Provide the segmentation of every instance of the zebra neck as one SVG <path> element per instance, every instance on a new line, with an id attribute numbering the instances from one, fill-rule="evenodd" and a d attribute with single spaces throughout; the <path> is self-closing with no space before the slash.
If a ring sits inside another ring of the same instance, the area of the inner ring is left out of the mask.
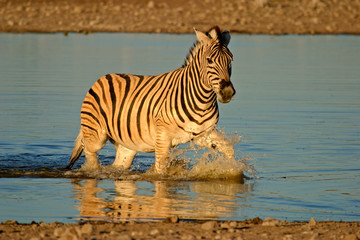
<path id="1" fill-rule="evenodd" d="M 201 111 L 205 111 L 217 104 L 216 98 L 216 94 L 208 83 L 207 79 L 205 78 L 205 74 L 203 70 L 199 69 L 198 65 L 191 64 L 183 68 L 183 74 L 181 74 L 184 82 L 185 90 L 186 97 L 190 99 L 194 103 L 195 109 Z"/>
<path id="2" fill-rule="evenodd" d="M 213 90 L 207 78 L 206 73 L 206 68 L 203 68 L 201 63 L 199 63 L 199 59 L 196 60 L 198 61 L 194 61 L 186 68 L 184 69 L 188 69 L 186 71 L 190 72 L 192 77 L 192 82 L 196 81 L 196 82 L 200 87 L 201 85 L 202 90 L 209 95 L 213 94 Z"/>

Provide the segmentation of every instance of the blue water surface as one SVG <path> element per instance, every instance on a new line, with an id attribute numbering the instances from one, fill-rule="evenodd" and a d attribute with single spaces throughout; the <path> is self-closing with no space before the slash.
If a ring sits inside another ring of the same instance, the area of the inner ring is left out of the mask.
<path id="1" fill-rule="evenodd" d="M 98 78 L 107 73 L 159 74 L 180 67 L 195 39 L 195 35 L 147 34 L 98 34 L 85 35 L 76 34 L 0 34 L 0 221 L 15 220 L 20 222 L 43 221 L 74 222 L 80 220 L 94 220 L 125 221 L 129 220 L 154 221 L 175 215 L 183 219 L 240 220 L 257 217 L 270 217 L 291 221 L 306 221 L 313 217 L 317 220 L 360 221 L 360 38 L 356 36 L 299 36 L 233 35 L 229 47 L 234 56 L 232 81 L 237 91 L 235 98 L 229 104 L 220 104 L 220 118 L 219 127 L 231 137 L 236 132 L 243 137 L 235 146 L 238 159 L 249 159 L 245 174 L 250 178 L 244 182 L 224 180 L 170 180 L 147 179 L 138 177 L 152 165 L 155 157 L 150 154 L 138 154 L 134 164 L 134 175 L 130 173 L 127 178 L 85 177 L 64 174 L 60 169 L 66 165 L 79 129 L 81 103 L 87 91 Z M 104 164 L 111 163 L 114 156 L 114 149 L 110 145 L 101 151 L 100 158 Z"/>

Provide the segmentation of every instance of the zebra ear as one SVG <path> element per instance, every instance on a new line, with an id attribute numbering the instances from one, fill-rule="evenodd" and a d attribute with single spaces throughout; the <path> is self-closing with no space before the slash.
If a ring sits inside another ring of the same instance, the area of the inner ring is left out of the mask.
<path id="1" fill-rule="evenodd" d="M 213 39 L 218 39 L 218 35 L 217 28 L 213 27 L 214 28 L 211 28 L 209 32 L 207 34 Z"/>
<path id="2" fill-rule="evenodd" d="M 225 45 L 227 47 L 230 41 L 231 37 L 229 31 L 226 31 L 226 30 L 221 34 L 222 36 L 222 41 L 223 45 Z"/>
<path id="3" fill-rule="evenodd" d="M 209 42 L 210 38 L 205 34 L 199 31 L 197 31 L 194 27 L 195 34 L 196 32 L 197 41 L 202 43 L 205 44 L 208 42 Z"/>

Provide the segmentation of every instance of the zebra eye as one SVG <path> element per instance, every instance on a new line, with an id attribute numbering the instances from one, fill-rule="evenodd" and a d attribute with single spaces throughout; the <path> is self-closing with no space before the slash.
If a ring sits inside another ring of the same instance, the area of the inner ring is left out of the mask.
<path id="1" fill-rule="evenodd" d="M 212 64 L 213 62 L 213 60 L 209 58 L 207 58 L 207 60 L 208 64 Z"/>
<path id="2" fill-rule="evenodd" d="M 228 72 L 230 77 L 232 72 L 232 67 L 231 62 L 228 67 Z"/>

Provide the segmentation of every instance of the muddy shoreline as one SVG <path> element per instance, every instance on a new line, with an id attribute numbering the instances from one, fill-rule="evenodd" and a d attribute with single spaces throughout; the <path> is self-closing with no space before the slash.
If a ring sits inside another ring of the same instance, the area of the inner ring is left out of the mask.
<path id="1" fill-rule="evenodd" d="M 270 218 L 263 220 L 256 218 L 252 220 L 219 222 L 213 221 L 197 221 L 193 222 L 179 221 L 176 217 L 167 219 L 160 223 L 141 223 L 133 222 L 121 223 L 99 222 L 83 222 L 75 224 L 51 223 L 43 223 L 19 224 L 14 221 L 9 221 L 0 224 L 0 239 L 103 239 L 121 239 L 125 240 L 138 239 L 234 239 L 299 239 L 338 239 L 353 240 L 360 239 L 360 222 L 316 222 L 313 218 L 308 222 L 295 222 L 291 223 Z"/>
<path id="2" fill-rule="evenodd" d="M 0 0 L 0 32 L 24 33 L 31 32 L 39 33 L 72 32 L 88 33 L 93 32 L 129 32 L 158 33 L 191 33 L 194 27 L 203 31 L 214 25 L 218 25 L 235 33 L 258 34 L 360 34 L 360 0 L 300 0 L 296 1 L 286 0 L 227 0 L 223 1 L 213 0 L 196 1 L 144 0 L 104 0 L 100 1 L 88 0 L 80 0 L 76 1 L 68 0 Z"/>
<path id="3" fill-rule="evenodd" d="M 3 239 L 110 239 L 173 239 L 177 238 L 184 239 L 256 239 L 260 237 L 264 239 L 360 239 L 360 223 L 356 222 L 351 223 L 347 222 L 317 222 L 313 220 L 309 222 L 304 222 L 290 223 L 269 218 L 263 221 L 260 219 L 247 220 L 238 222 L 217 222 L 213 221 L 179 222 L 176 220 L 168 219 L 161 223 L 135 223 L 137 222 L 123 223 L 93 222 L 84 222 L 76 224 L 47 223 L 19 224 L 13 221 L 9 221 L 0 225 L 0 237 Z"/>

